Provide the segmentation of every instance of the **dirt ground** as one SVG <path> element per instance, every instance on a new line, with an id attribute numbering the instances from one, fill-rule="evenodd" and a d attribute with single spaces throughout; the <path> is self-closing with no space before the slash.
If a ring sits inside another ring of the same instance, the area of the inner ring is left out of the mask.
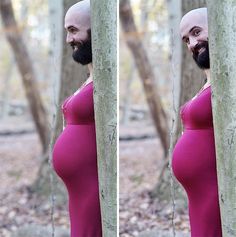
<path id="1" fill-rule="evenodd" d="M 159 140 L 157 137 L 152 137 L 155 131 L 151 123 L 142 123 L 138 122 L 124 126 L 120 125 L 120 136 L 121 138 L 119 152 L 120 159 L 119 174 L 119 185 L 120 189 L 119 208 L 120 212 L 119 216 L 120 232 L 120 237 L 132 237 L 139 236 L 140 232 L 151 230 L 158 228 L 164 231 L 172 229 L 172 205 L 171 201 L 165 202 L 151 199 L 149 193 L 153 188 L 157 182 L 158 172 L 159 174 L 163 155 Z M 179 210 L 175 215 L 175 229 L 184 233 L 189 233 L 189 228 L 188 217 L 187 210 Z M 136 140 L 123 140 L 122 137 L 128 137 L 127 133 L 134 137 L 143 137 L 148 135 L 152 138 Z"/>
<path id="2" fill-rule="evenodd" d="M 153 188 L 157 181 L 158 174 L 162 161 L 162 152 L 158 138 L 155 137 L 155 130 L 151 124 L 132 123 L 132 125 L 124 126 L 120 126 L 120 136 L 125 139 L 120 141 L 119 156 L 120 154 L 119 181 L 119 206 L 120 212 L 119 217 L 120 233 L 120 237 L 133 237 L 137 236 L 144 231 L 153 230 L 156 228 L 163 230 L 169 230 L 172 228 L 171 223 L 172 207 L 170 202 L 160 202 L 157 200 L 151 200 L 149 193 Z M 45 226 L 51 226 L 51 206 L 50 197 L 48 197 L 48 202 L 44 202 L 35 194 L 30 192 L 28 188 L 36 179 L 41 157 L 41 149 L 37 135 L 34 131 L 32 123 L 24 118 L 12 119 L 0 122 L 0 156 L 1 160 L 0 171 L 0 237 L 9 237 L 21 227 L 27 224 L 35 224 Z M 54 213 L 55 226 L 69 230 L 69 223 L 68 213 L 66 207 L 56 205 Z M 187 209 L 175 214 L 175 221 L 176 229 L 185 233 L 189 233 L 189 227 Z M 30 131 L 24 134 L 4 135 L 2 134 L 7 131 L 19 131 L 23 129 L 18 124 L 23 124 L 24 129 Z M 143 139 L 139 138 L 145 136 L 150 138 Z M 137 137 L 140 139 L 131 139 Z"/>
<path id="3" fill-rule="evenodd" d="M 36 179 L 41 157 L 41 149 L 37 134 L 33 130 L 33 125 L 30 121 L 26 121 L 25 118 L 8 118 L 8 121 L 1 121 L 0 130 L 0 156 L 1 160 L 0 171 L 0 237 L 10 237 L 18 228 L 29 224 L 33 224 L 45 226 L 51 226 L 51 206 L 50 197 L 48 197 L 48 202 L 44 202 L 35 194 L 30 192 L 28 188 L 34 181 Z M 54 211 L 55 227 L 59 226 L 66 229 L 69 229 L 68 216 L 66 208 L 57 206 Z M 4 135 L 2 133 L 12 131 L 20 131 L 23 130 L 32 131 L 24 134 Z"/>

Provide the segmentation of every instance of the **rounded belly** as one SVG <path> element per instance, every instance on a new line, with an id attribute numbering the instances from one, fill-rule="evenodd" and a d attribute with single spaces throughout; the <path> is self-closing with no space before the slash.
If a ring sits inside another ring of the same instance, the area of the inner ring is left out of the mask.
<path id="1" fill-rule="evenodd" d="M 63 179 L 73 178 L 76 174 L 77 177 L 80 173 L 82 178 L 84 172 L 90 173 L 91 172 L 96 172 L 97 166 L 96 140 L 95 131 L 95 125 L 67 125 L 66 127 L 58 138 L 54 146 L 53 153 L 53 165 L 55 170 L 59 176 Z"/>
<path id="2" fill-rule="evenodd" d="M 195 184 L 195 188 L 204 178 L 209 179 L 212 177 L 216 178 L 216 160 L 215 151 L 214 136 L 213 129 L 200 129 L 198 130 L 186 130 L 175 146 L 173 153 L 172 166 L 173 171 L 175 176 L 182 185 L 187 189 Z"/>

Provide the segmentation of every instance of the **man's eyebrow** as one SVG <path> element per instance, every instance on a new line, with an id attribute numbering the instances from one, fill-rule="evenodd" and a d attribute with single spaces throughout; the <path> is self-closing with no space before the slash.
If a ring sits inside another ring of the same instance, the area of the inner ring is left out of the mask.
<path id="1" fill-rule="evenodd" d="M 72 25 L 70 25 L 65 28 L 69 30 L 73 28 L 74 29 L 76 28 Z"/>
<path id="2" fill-rule="evenodd" d="M 190 34 L 194 29 L 199 28 L 200 30 L 200 27 L 198 26 L 193 26 L 189 31 Z M 187 37 L 185 36 L 183 36 L 182 38 L 183 42 Z"/>
<path id="3" fill-rule="evenodd" d="M 189 33 L 190 33 L 196 28 L 201 28 L 198 26 L 194 26 L 190 29 Z"/>

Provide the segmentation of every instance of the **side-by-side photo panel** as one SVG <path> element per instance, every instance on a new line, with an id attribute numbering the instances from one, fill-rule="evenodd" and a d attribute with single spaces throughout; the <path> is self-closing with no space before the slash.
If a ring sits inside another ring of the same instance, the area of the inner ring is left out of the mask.
<path id="1" fill-rule="evenodd" d="M 119 220 L 121 237 L 169 237 L 173 236 L 186 237 L 221 237 L 222 233 L 220 209 L 220 198 L 217 177 L 220 173 L 216 166 L 216 150 L 221 144 L 215 145 L 213 119 L 213 109 L 217 117 L 220 113 L 212 105 L 212 96 L 208 26 L 208 12 L 206 1 L 143 1 L 121 0 L 119 6 L 120 20 L 119 35 L 120 49 L 119 95 L 120 100 L 119 109 L 119 159 L 120 163 L 119 182 Z M 212 7 L 211 12 L 217 14 L 217 9 Z M 220 124 L 214 121 L 215 128 Z M 233 114 L 228 117 L 232 119 Z"/>
<path id="2" fill-rule="evenodd" d="M 0 2 L 0 53 L 0 156 L 1 160 L 0 173 L 0 237 L 117 237 L 117 80 L 117 1 L 99 0 L 69 0 L 47 1 L 9 0 Z"/>

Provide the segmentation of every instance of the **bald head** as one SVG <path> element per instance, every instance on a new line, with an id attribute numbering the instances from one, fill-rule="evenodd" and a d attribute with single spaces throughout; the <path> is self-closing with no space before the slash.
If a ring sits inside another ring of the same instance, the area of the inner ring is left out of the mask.
<path id="1" fill-rule="evenodd" d="M 66 42 L 72 46 L 73 52 L 72 56 L 75 61 L 79 63 L 84 65 L 88 64 L 92 62 L 92 53 L 91 36 L 91 32 L 90 9 L 90 0 L 83 0 L 71 6 L 68 10 L 65 16 L 65 27 L 67 31 L 67 33 Z"/>
<path id="2" fill-rule="evenodd" d="M 72 24 L 77 27 L 81 27 L 89 29 L 91 28 L 90 13 L 90 0 L 83 0 L 71 6 L 68 10 L 65 16 L 65 27 L 66 29 Z"/>
<path id="3" fill-rule="evenodd" d="M 180 23 L 180 30 L 181 36 L 188 33 L 194 26 L 198 26 L 205 29 L 208 29 L 207 11 L 207 8 L 198 8 L 193 10 L 192 10 L 184 15 Z"/>
<path id="4" fill-rule="evenodd" d="M 207 12 L 207 8 L 200 8 L 192 10 L 191 11 L 184 15 L 180 23 L 180 32 L 182 39 L 186 44 L 194 59 L 198 66 L 203 69 L 207 69 L 210 67 L 209 60 L 208 39 L 208 25 Z"/>

